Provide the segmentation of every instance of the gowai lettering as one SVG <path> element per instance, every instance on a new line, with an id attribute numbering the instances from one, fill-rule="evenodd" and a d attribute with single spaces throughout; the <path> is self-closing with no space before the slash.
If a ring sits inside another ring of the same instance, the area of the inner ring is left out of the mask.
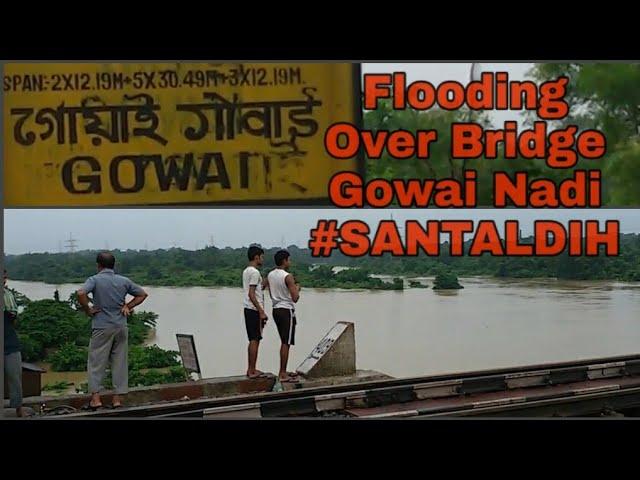
<path id="1" fill-rule="evenodd" d="M 143 191 L 147 182 L 155 180 L 161 192 L 173 190 L 185 191 L 190 190 L 199 191 L 217 183 L 222 189 L 249 189 L 250 163 L 251 157 L 259 157 L 263 161 L 256 163 L 269 172 L 269 156 L 247 152 L 239 152 L 237 159 L 239 163 L 239 174 L 237 180 L 228 175 L 227 161 L 221 152 L 211 152 L 200 155 L 189 153 L 182 155 L 173 155 L 163 158 L 162 154 L 144 155 L 119 155 L 112 159 L 108 167 L 108 180 L 110 188 L 117 193 L 137 193 Z M 61 172 L 63 186 L 68 192 L 74 194 L 98 194 L 103 192 L 103 173 L 101 163 L 95 157 L 82 155 L 68 159 L 63 165 Z M 133 184 L 125 182 L 122 176 L 123 167 L 133 171 Z"/>

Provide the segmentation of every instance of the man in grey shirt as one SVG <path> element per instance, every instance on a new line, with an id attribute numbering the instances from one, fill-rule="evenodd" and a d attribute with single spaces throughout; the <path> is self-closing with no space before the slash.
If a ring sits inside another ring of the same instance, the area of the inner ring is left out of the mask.
<path id="1" fill-rule="evenodd" d="M 87 314 L 92 317 L 92 330 L 88 358 L 88 379 L 89 389 L 92 396 L 89 407 L 94 410 L 102 406 L 100 393 L 107 366 L 110 362 L 114 389 L 113 404 L 114 409 L 121 406 L 120 396 L 128 392 L 128 338 L 127 317 L 133 312 L 133 308 L 143 302 L 148 296 L 144 290 L 129 279 L 114 273 L 115 259 L 110 252 L 102 252 L 97 255 L 97 274 L 88 278 L 82 288 L 77 291 L 79 302 Z M 89 305 L 89 293 L 93 293 L 93 306 Z M 127 294 L 134 297 L 129 303 L 125 302 Z"/>

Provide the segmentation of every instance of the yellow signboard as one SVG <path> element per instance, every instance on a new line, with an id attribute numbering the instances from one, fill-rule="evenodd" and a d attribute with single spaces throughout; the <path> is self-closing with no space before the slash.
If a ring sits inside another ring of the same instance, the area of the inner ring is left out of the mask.
<path id="1" fill-rule="evenodd" d="M 323 200 L 328 196 L 328 181 L 335 172 L 347 170 L 357 171 L 361 165 L 359 159 L 333 160 L 324 149 L 324 133 L 335 122 L 359 123 L 359 68 L 353 64 L 275 63 L 248 64 L 192 63 L 33 63 L 7 63 L 4 72 L 4 178 L 5 206 L 87 206 L 228 203 L 268 203 Z"/>

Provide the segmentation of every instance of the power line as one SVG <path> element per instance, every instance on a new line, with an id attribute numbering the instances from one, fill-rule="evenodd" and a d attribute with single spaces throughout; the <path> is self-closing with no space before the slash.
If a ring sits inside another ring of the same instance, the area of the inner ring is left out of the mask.
<path id="1" fill-rule="evenodd" d="M 404 243 L 404 226 L 400 225 L 396 223 L 396 227 L 398 231 L 400 237 L 403 243 Z M 393 215 L 391 212 L 391 217 L 390 219 L 393 223 L 394 219 Z"/>
<path id="2" fill-rule="evenodd" d="M 75 253 L 75 252 L 77 248 L 77 239 L 73 238 L 72 234 L 70 232 L 69 237 L 69 239 L 65 241 L 65 245 L 67 249 L 68 249 L 70 253 Z"/>

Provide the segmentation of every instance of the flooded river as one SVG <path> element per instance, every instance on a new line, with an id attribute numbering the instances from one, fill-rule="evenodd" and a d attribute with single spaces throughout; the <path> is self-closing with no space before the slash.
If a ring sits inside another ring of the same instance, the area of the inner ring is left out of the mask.
<path id="1" fill-rule="evenodd" d="M 463 290 L 438 293 L 430 289 L 410 289 L 403 291 L 363 291 L 303 288 L 298 309 L 297 344 L 291 349 L 290 370 L 297 366 L 337 320 L 355 322 L 358 369 L 373 369 L 398 377 L 420 375 L 625 354 L 640 353 L 640 283 L 624 283 L 593 281 L 558 281 L 549 279 L 504 280 L 480 278 L 462 278 Z M 208 377 L 242 374 L 246 368 L 246 335 L 242 313 L 241 288 L 182 288 L 148 287 L 149 299 L 139 308 L 156 312 L 160 318 L 153 342 L 164 348 L 177 350 L 176 333 L 194 334 L 203 374 Z M 268 321 L 259 356 L 259 369 L 277 372 L 279 342 L 274 322 Z M 35 282 L 10 281 L 9 285 L 33 299 L 52 298 L 56 286 L 64 300 L 77 285 L 51 285 Z"/>

